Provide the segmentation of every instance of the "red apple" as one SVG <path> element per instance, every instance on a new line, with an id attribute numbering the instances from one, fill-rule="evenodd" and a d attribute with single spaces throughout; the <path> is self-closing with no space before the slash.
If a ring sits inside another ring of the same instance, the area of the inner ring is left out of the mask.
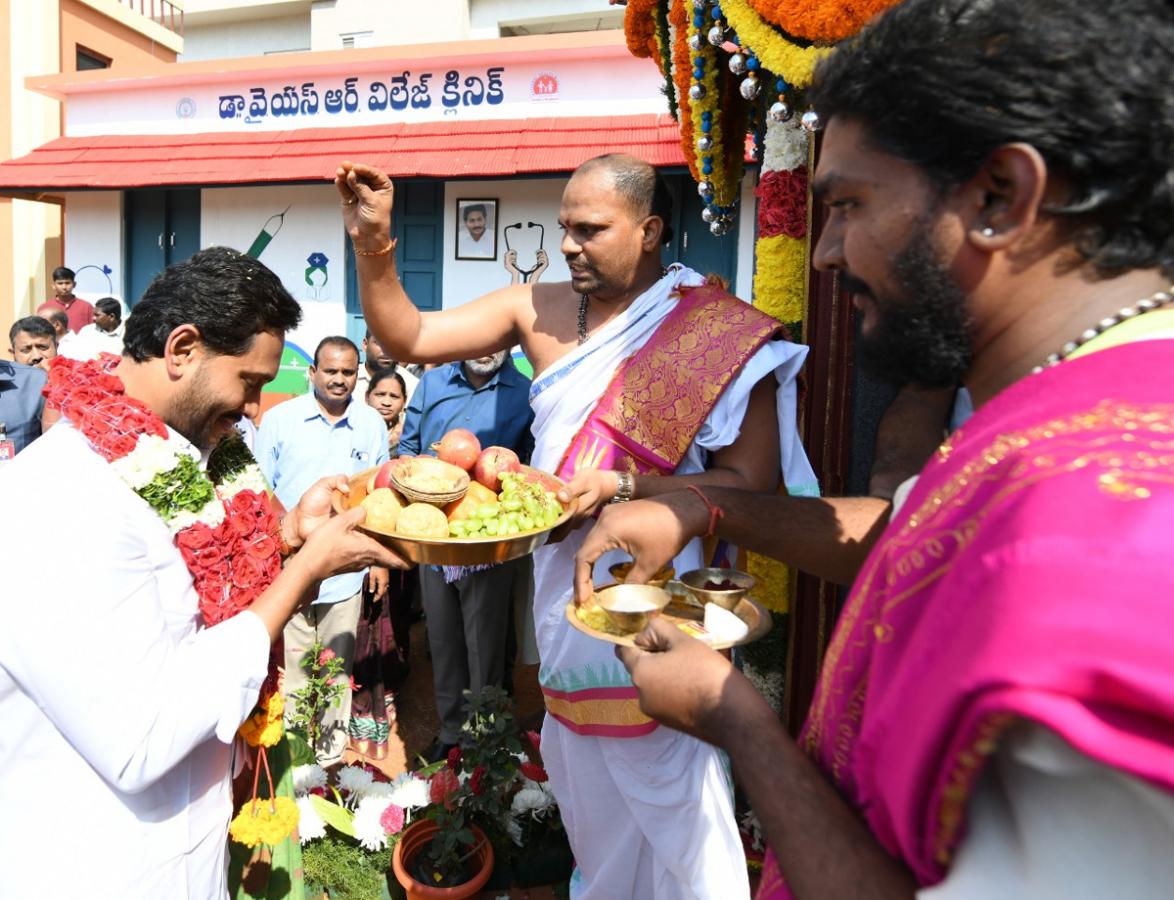
<path id="1" fill-rule="evenodd" d="M 392 487 L 391 478 L 391 474 L 393 467 L 393 461 L 389 460 L 383 464 L 376 473 L 373 480 L 373 488 L 376 489 Z"/>
<path id="2" fill-rule="evenodd" d="M 481 453 L 481 448 L 478 438 L 470 430 L 458 428 L 447 432 L 438 443 L 432 445 L 432 449 L 436 451 L 439 459 L 459 467 L 466 471 L 472 471 Z"/>
<path id="3" fill-rule="evenodd" d="M 518 455 L 512 450 L 498 446 L 491 446 L 482 451 L 476 462 L 473 474 L 476 481 L 488 488 L 496 492 L 500 491 L 500 474 L 507 472 L 521 472 L 521 465 Z"/>

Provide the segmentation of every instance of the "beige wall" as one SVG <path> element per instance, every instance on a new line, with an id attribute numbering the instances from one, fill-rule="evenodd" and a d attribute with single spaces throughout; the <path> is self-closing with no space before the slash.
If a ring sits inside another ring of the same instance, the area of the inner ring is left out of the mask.
<path id="1" fill-rule="evenodd" d="M 357 42 L 356 46 L 380 46 L 465 40 L 469 35 L 469 0 L 429 0 L 424 6 L 405 0 L 338 0 L 333 4 L 313 8 L 311 23 L 311 46 L 314 51 L 342 49 L 342 35 L 373 32 L 367 43 Z"/>
<path id="2" fill-rule="evenodd" d="M 9 114 L 0 116 L 0 153 L 5 159 L 22 155 L 59 135 L 61 116 L 59 102 L 24 89 L 25 77 L 59 70 L 59 33 L 57 4 L 52 2 L 29 3 L 24 0 L 0 0 L 0 22 L 5 36 L 0 39 L 0 95 Z M 14 319 L 31 313 L 49 295 L 51 268 L 61 264 L 62 244 L 62 210 L 58 203 L 5 200 L 0 201 L 0 344 L 4 356 L 8 356 L 7 331 Z"/>
<path id="3" fill-rule="evenodd" d="M 140 68 L 154 60 L 163 63 L 176 62 L 176 51 L 149 36 L 105 15 L 90 5 L 79 0 L 60 0 L 61 72 L 76 72 L 76 46 L 80 46 L 110 60 L 112 70 L 128 65 Z M 153 23 L 141 21 L 143 28 L 155 32 L 163 30 Z"/>

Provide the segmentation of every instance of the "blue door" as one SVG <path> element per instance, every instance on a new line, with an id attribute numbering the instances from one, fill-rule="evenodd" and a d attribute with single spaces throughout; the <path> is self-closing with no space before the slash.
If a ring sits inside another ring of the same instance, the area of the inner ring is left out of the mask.
<path id="1" fill-rule="evenodd" d="M 397 245 L 395 250 L 397 271 L 402 285 L 417 307 L 423 311 L 440 310 L 442 305 L 443 249 L 443 182 L 434 180 L 397 181 L 393 205 L 393 224 Z M 347 336 L 360 345 L 366 330 L 359 299 L 353 250 L 349 238 L 345 240 L 347 278 L 346 287 Z"/>
<path id="2" fill-rule="evenodd" d="M 126 232 L 126 300 L 128 307 L 133 307 L 155 275 L 167 266 L 188 258 L 200 248 L 200 189 L 167 190 L 145 189 L 126 191 L 124 202 L 124 212 Z"/>
<path id="3" fill-rule="evenodd" d="M 738 232 L 737 217 L 734 226 L 723 236 L 713 236 L 708 225 L 700 217 L 704 206 L 697 191 L 696 184 L 688 174 L 663 175 L 673 199 L 673 241 L 662 249 L 662 260 L 665 265 L 678 261 L 703 275 L 716 274 L 727 280 L 731 294 L 735 292 Z"/>

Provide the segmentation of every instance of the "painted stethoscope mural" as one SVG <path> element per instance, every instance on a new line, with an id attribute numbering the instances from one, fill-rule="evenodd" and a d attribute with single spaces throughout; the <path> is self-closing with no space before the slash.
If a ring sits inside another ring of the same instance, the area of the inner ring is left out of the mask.
<path id="1" fill-rule="evenodd" d="M 307 255 L 303 278 L 304 282 L 308 289 L 306 299 L 319 302 L 329 300 L 329 296 L 325 291 L 329 278 L 328 266 L 329 260 L 325 253 L 316 250 Z M 292 209 L 292 203 L 282 211 L 271 215 L 264 223 L 245 254 L 255 259 L 260 259 L 265 250 L 281 230 L 287 213 Z"/>
<path id="2" fill-rule="evenodd" d="M 524 283 L 537 282 L 549 263 L 544 247 L 545 228 L 542 224 L 531 221 L 524 225 L 529 235 L 529 229 L 538 228 L 539 233 L 534 265 L 527 269 L 522 269 L 517 265 L 518 257 L 518 249 L 510 244 L 510 231 L 514 229 L 522 230 L 523 225 L 520 221 L 503 227 L 503 236 L 506 247 L 506 253 L 504 259 L 505 267 L 513 277 L 510 283 Z"/>

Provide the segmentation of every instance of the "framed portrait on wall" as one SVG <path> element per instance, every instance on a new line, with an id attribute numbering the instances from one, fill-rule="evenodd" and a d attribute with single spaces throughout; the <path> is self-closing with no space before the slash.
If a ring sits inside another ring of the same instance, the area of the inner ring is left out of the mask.
<path id="1" fill-rule="evenodd" d="M 497 259 L 498 200 L 491 199 L 457 198 L 456 203 L 456 249 L 455 258 L 459 260 L 478 260 L 491 261 Z"/>

